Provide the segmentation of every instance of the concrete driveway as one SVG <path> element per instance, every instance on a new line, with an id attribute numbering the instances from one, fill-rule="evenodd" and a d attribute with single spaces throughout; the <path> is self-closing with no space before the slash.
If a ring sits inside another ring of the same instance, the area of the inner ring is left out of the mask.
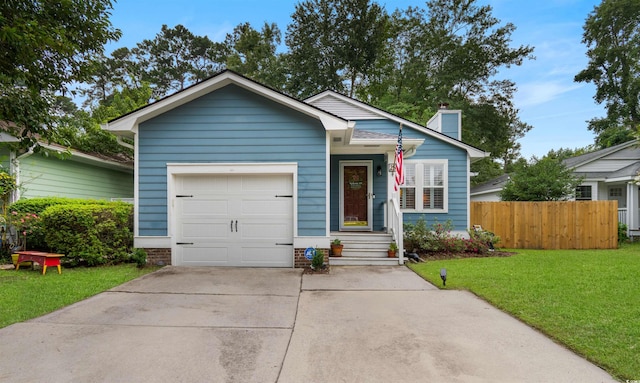
<path id="1" fill-rule="evenodd" d="M 0 329 L 0 381 L 15 382 L 416 382 L 608 382 L 615 381 L 600 369 L 469 293 L 456 291 L 440 291 L 405 268 L 397 267 L 333 267 L 330 275 L 302 275 L 301 270 L 279 269 L 197 268 L 168 267 L 48 315 Z"/>

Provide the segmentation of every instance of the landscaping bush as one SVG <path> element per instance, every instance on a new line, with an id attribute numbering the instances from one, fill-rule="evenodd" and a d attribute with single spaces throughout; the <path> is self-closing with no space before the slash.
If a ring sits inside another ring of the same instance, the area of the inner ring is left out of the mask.
<path id="1" fill-rule="evenodd" d="M 135 248 L 131 256 L 131 261 L 136 264 L 138 268 L 142 268 L 146 266 L 147 264 L 147 254 L 145 250 L 141 248 Z"/>
<path id="2" fill-rule="evenodd" d="M 133 241 L 132 229 L 133 209 L 132 205 L 120 202 L 107 202 L 99 204 L 80 204 L 52 205 L 42 212 L 41 217 L 47 245 L 55 251 L 66 254 L 65 260 L 74 265 L 84 263 L 90 266 L 97 265 L 118 263 L 130 260 Z"/>
<path id="3" fill-rule="evenodd" d="M 628 226 L 624 223 L 618 222 L 618 243 L 622 243 L 628 241 L 629 239 L 628 235 L 627 234 L 628 230 Z"/>
<path id="4" fill-rule="evenodd" d="M 404 244 L 406 249 L 420 253 L 427 254 L 439 254 L 446 253 L 450 254 L 473 253 L 482 254 L 487 253 L 491 246 L 499 241 L 499 238 L 487 231 L 478 232 L 471 230 L 467 230 L 471 238 L 463 238 L 451 233 L 453 227 L 451 221 L 441 223 L 436 220 L 431 226 L 427 226 L 425 219 L 422 217 L 413 224 L 404 224 Z"/>
<path id="5" fill-rule="evenodd" d="M 27 244 L 28 250 L 33 250 L 50 251 L 53 249 L 45 242 L 45 234 L 40 217 L 43 212 L 51 206 L 60 205 L 108 205 L 113 203 L 105 200 L 95 200 L 77 199 L 58 197 L 46 197 L 40 198 L 22 199 L 10 205 L 8 212 L 8 224 L 15 226 L 18 235 L 24 235 L 23 233 L 27 230 Z"/>
<path id="6" fill-rule="evenodd" d="M 316 248 L 315 250 L 314 248 L 314 253 L 312 258 L 311 261 L 311 267 L 316 270 L 318 270 L 322 268 L 324 264 L 324 252 L 321 250 Z"/>

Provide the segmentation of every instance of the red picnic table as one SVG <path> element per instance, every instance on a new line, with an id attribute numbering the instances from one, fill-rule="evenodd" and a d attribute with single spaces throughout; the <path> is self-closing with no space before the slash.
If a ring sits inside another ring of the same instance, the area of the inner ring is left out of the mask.
<path id="1" fill-rule="evenodd" d="M 43 269 L 42 272 L 43 276 L 45 274 L 48 266 L 57 266 L 58 273 L 61 274 L 60 258 L 65 256 L 63 254 L 49 253 L 45 252 L 35 251 L 18 251 L 14 254 L 18 254 L 18 258 L 16 266 L 16 270 L 18 270 L 21 262 L 28 261 L 36 262 L 41 265 Z"/>

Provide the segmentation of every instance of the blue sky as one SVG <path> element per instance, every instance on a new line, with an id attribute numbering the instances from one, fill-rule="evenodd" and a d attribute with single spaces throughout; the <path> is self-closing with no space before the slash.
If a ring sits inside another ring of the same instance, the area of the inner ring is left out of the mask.
<path id="1" fill-rule="evenodd" d="M 514 46 L 527 44 L 534 47 L 536 59 L 526 61 L 522 66 L 505 69 L 498 74 L 498 78 L 507 78 L 515 81 L 518 89 L 514 102 L 520 113 L 520 118 L 534 127 L 520 142 L 522 155 L 528 159 L 532 156 L 540 157 L 552 149 L 584 147 L 593 143 L 594 136 L 587 128 L 587 120 L 605 115 L 604 108 L 594 102 L 595 87 L 590 84 L 572 82 L 574 76 L 587 65 L 586 48 L 581 42 L 583 21 L 601 0 L 479 0 L 479 4 L 492 5 L 493 15 L 505 23 L 511 21 L 517 28 L 512 37 Z M 110 44 L 109 50 L 123 46 L 132 47 L 144 39 L 151 39 L 159 32 L 163 23 L 171 27 L 181 23 L 196 35 L 206 35 L 214 41 L 221 41 L 238 23 L 249 22 L 255 29 L 260 29 L 264 22 L 276 23 L 284 34 L 298 0 L 182 0 L 120 0 L 114 4 L 111 21 L 124 34 L 118 42 Z M 425 8 L 425 2 L 416 0 L 377 0 L 390 12 L 410 6 Z"/>

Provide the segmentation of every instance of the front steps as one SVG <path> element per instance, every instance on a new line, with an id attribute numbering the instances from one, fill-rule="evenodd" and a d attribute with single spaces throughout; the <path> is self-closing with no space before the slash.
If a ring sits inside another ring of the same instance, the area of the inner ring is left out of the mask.
<path id="1" fill-rule="evenodd" d="M 342 254 L 342 257 L 329 257 L 329 264 L 334 266 L 353 265 L 399 265 L 399 258 L 389 258 L 387 252 L 389 245 L 392 241 L 392 235 L 381 232 L 332 232 L 330 236 L 331 242 L 338 237 L 344 246 Z"/>

